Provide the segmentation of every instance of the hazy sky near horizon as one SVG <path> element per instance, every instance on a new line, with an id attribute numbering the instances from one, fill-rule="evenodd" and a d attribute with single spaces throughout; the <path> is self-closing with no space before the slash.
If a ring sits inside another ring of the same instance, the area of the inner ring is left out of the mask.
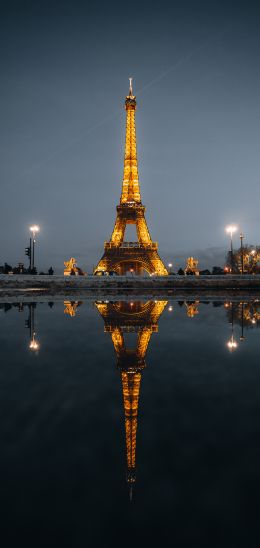
<path id="1" fill-rule="evenodd" d="M 153 240 L 158 241 L 160 254 L 167 261 L 171 259 L 178 266 L 189 253 L 198 256 L 202 266 L 221 262 L 227 242 L 224 227 L 229 222 L 237 223 L 250 243 L 260 244 L 260 153 L 260 10 L 257 2 L 161 2 L 154 5 L 150 2 L 129 3 L 109 2 L 31 2 L 1 2 L 0 39 L 1 77 L 0 96 L 1 123 L 0 128 L 0 192 L 1 200 L 0 263 L 26 261 L 24 254 L 30 224 L 37 223 L 41 226 L 37 261 L 40 267 L 62 268 L 63 260 L 73 255 L 83 267 L 91 268 L 103 253 L 103 242 L 111 236 L 120 195 L 123 166 L 125 127 L 124 98 L 128 91 L 128 77 L 132 75 L 138 106 L 136 116 L 140 184 L 143 202 L 147 207 L 147 221 Z"/>

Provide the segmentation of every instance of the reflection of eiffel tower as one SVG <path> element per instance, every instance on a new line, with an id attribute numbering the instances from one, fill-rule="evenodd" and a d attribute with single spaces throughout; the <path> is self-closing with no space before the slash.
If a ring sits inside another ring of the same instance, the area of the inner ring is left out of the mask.
<path id="1" fill-rule="evenodd" d="M 139 302 L 96 302 L 96 305 L 105 322 L 105 332 L 110 332 L 117 357 L 117 365 L 121 372 L 125 418 L 126 445 L 127 459 L 127 479 L 130 489 L 130 498 L 132 498 L 132 488 L 135 481 L 136 455 L 136 441 L 137 427 L 138 405 L 141 377 L 141 370 L 145 368 L 145 356 L 152 333 L 158 331 L 158 321 L 168 301 L 155 302 L 149 301 L 145 303 Z M 137 344 L 135 349 L 126 348 L 124 333 L 137 333 Z"/>

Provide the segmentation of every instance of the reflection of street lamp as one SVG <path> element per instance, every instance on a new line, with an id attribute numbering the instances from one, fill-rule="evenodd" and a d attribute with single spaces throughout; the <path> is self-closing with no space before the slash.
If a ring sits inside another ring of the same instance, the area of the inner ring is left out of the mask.
<path id="1" fill-rule="evenodd" d="M 34 331 L 33 336 L 30 342 L 29 346 L 30 350 L 35 351 L 37 351 L 39 348 L 39 344 L 35 338 L 36 333 Z"/>
<path id="2" fill-rule="evenodd" d="M 234 340 L 233 333 L 231 337 L 232 338 L 228 341 L 227 345 L 229 349 L 231 352 L 236 349 L 238 345 L 237 346 L 237 342 Z"/>
<path id="3" fill-rule="evenodd" d="M 241 305 L 241 332 L 240 341 L 244 341 L 245 340 L 244 331 L 244 302 L 242 302 Z"/>
<path id="4" fill-rule="evenodd" d="M 27 321 L 26 320 L 26 325 L 30 330 L 30 336 L 29 349 L 33 351 L 38 351 L 40 346 L 39 343 L 36 339 L 35 322 L 34 314 L 35 306 L 37 306 L 31 303 L 27 306 L 29 306 L 29 317 Z"/>
<path id="5" fill-rule="evenodd" d="M 233 325 L 233 303 L 232 301 L 231 308 L 231 337 L 227 343 L 227 346 L 232 353 L 238 346 L 238 345 L 234 338 Z"/>
<path id="6" fill-rule="evenodd" d="M 34 225 L 30 227 L 30 230 L 32 234 L 32 247 L 31 251 L 32 257 L 32 270 L 34 270 L 34 266 L 35 248 L 35 236 L 39 231 L 40 230 L 38 225 Z M 31 239 L 30 242 L 31 244 Z"/>
<path id="7" fill-rule="evenodd" d="M 237 228 L 235 225 L 230 225 L 226 227 L 226 231 L 229 235 L 230 234 L 230 246 L 231 258 L 231 273 L 233 274 L 234 265 L 233 248 L 233 242 L 232 237 L 234 232 L 236 232 Z"/>

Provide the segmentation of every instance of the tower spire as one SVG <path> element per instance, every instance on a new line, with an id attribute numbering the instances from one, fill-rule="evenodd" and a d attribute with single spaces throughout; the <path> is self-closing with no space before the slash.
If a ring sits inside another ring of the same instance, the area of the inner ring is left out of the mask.
<path id="1" fill-rule="evenodd" d="M 132 83 L 132 76 L 129 80 L 130 87 L 129 88 L 129 95 L 125 98 L 126 120 L 126 131 L 125 144 L 124 167 L 121 198 L 120 202 L 121 204 L 132 203 L 141 203 L 141 197 L 140 193 L 138 169 L 136 138 L 135 118 L 136 102 L 136 98 L 133 94 Z"/>
<path id="2" fill-rule="evenodd" d="M 136 441 L 137 427 L 138 405 L 141 377 L 141 372 L 132 372 L 122 371 L 121 376 L 122 381 L 124 405 L 125 419 L 126 448 L 127 464 L 127 482 L 130 488 L 130 497 L 131 499 L 132 489 L 136 479 L 135 473 L 136 465 Z"/>

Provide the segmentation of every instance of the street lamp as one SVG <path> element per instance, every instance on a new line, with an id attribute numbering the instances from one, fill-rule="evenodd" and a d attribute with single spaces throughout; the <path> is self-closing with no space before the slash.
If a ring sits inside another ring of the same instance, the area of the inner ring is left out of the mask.
<path id="1" fill-rule="evenodd" d="M 244 272 L 244 257 L 243 246 L 243 242 L 244 236 L 242 232 L 240 234 L 240 240 L 241 244 L 240 246 L 241 262 L 241 273 L 243 276 Z"/>
<path id="2" fill-rule="evenodd" d="M 254 266 L 255 260 L 254 262 L 256 251 L 254 248 L 253 251 L 252 249 L 250 253 L 251 257 L 251 274 L 254 274 L 254 268 L 255 264 Z"/>
<path id="3" fill-rule="evenodd" d="M 234 263 L 233 250 L 233 242 L 232 237 L 234 232 L 236 232 L 237 228 L 235 225 L 230 225 L 226 227 L 226 231 L 229 235 L 230 233 L 230 244 L 231 262 L 231 273 L 233 274 Z"/>
<path id="4" fill-rule="evenodd" d="M 172 266 L 173 266 L 171 262 L 169 263 L 168 264 L 169 272 L 171 272 Z"/>
<path id="5" fill-rule="evenodd" d="M 34 266 L 35 250 L 35 245 L 36 239 L 35 241 L 35 236 L 39 231 L 40 230 L 38 225 L 34 225 L 30 227 L 30 230 L 32 234 L 32 238 L 30 238 L 31 256 L 31 266 L 30 264 L 31 270 L 34 270 L 35 264 Z"/>

